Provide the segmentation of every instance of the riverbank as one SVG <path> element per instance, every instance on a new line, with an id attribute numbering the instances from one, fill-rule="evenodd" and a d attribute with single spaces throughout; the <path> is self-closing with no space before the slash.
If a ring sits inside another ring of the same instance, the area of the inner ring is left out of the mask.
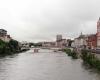
<path id="1" fill-rule="evenodd" d="M 83 49 L 82 51 L 81 49 L 80 55 L 76 50 L 72 49 L 74 50 L 68 49 L 63 50 L 69 55 L 67 56 L 71 56 L 74 60 L 75 59 L 81 58 L 83 61 L 84 62 L 90 66 L 94 68 L 95 68 L 100 71 L 100 59 L 96 56 L 97 55 L 88 50 Z"/>
<path id="2" fill-rule="evenodd" d="M 26 50 L 21 50 L 21 46 L 20 48 L 18 41 L 11 39 L 13 40 L 8 41 L 10 42 L 5 42 L 1 40 L 0 41 L 0 56 L 13 55 L 11 54 L 19 53 L 24 51 L 28 51 Z"/>

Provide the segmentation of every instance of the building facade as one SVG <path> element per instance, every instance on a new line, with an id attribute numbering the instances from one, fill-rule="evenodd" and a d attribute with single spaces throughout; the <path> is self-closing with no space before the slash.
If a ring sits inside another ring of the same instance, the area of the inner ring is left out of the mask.
<path id="1" fill-rule="evenodd" d="M 87 46 L 87 35 L 82 35 L 82 34 L 77 38 L 75 38 L 73 43 L 73 47 L 80 48 L 86 48 Z"/>
<path id="2" fill-rule="evenodd" d="M 3 29 L 0 29 L 0 37 L 3 37 L 7 35 L 7 31 Z"/>
<path id="3" fill-rule="evenodd" d="M 57 35 L 56 37 L 56 41 L 61 41 L 62 39 L 62 35 Z"/>
<path id="4" fill-rule="evenodd" d="M 49 48 L 56 47 L 56 42 L 42 42 L 42 47 Z"/>
<path id="5" fill-rule="evenodd" d="M 19 45 L 21 48 L 21 50 L 29 49 L 29 47 L 30 47 L 28 42 L 27 41 L 23 41 L 19 43 Z"/>
<path id="6" fill-rule="evenodd" d="M 75 48 L 75 44 L 74 39 L 71 44 L 71 47 Z"/>
<path id="7" fill-rule="evenodd" d="M 100 49 L 100 17 L 97 23 L 97 47 L 99 47 Z"/>
<path id="8" fill-rule="evenodd" d="M 90 49 L 95 49 L 97 46 L 97 35 L 96 34 L 92 34 L 88 36 L 87 44 L 89 44 L 86 46 Z"/>
<path id="9" fill-rule="evenodd" d="M 6 42 L 9 42 L 11 39 L 10 35 L 8 35 L 6 30 L 2 29 L 0 29 L 0 39 Z"/>
<path id="10" fill-rule="evenodd" d="M 60 48 L 65 48 L 67 45 L 67 40 L 66 39 L 62 39 L 62 40 L 57 41 L 57 47 Z"/>
<path id="11" fill-rule="evenodd" d="M 61 48 L 65 48 L 67 45 L 67 39 L 63 39 L 62 36 L 63 35 L 57 35 L 56 38 L 56 47 Z"/>

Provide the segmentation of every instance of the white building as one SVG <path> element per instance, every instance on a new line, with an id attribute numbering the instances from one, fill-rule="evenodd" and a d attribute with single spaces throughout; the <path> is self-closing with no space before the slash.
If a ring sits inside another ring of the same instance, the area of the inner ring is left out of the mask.
<path id="1" fill-rule="evenodd" d="M 82 34 L 77 38 L 75 38 L 73 44 L 72 45 L 77 48 L 83 48 L 87 46 L 87 35 L 82 35 Z"/>
<path id="2" fill-rule="evenodd" d="M 75 42 L 74 41 L 71 43 L 71 47 L 75 47 Z"/>
<path id="3" fill-rule="evenodd" d="M 20 43 L 19 44 L 22 50 L 23 49 L 29 49 L 30 47 L 29 48 L 29 43 L 27 41 L 23 41 Z"/>

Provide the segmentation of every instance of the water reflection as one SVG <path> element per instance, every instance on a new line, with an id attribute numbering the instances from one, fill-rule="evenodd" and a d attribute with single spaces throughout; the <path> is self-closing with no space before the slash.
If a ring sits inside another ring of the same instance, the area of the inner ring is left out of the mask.
<path id="1" fill-rule="evenodd" d="M 15 55 L 8 56 L 3 58 L 0 58 L 0 80 L 100 80 L 99 73 L 94 70 L 92 72 L 92 69 L 88 68 L 87 69 L 85 65 L 84 65 L 80 59 L 76 60 L 74 60 L 69 57 L 64 53 L 56 53 L 50 50 L 40 50 L 40 52 L 38 53 L 33 53 L 33 50 L 30 50 L 30 51 L 23 53 Z"/>

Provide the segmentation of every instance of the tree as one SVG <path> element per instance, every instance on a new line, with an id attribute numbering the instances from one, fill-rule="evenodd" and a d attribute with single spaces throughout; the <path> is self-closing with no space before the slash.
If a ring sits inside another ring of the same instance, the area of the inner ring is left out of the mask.
<path id="1" fill-rule="evenodd" d="M 17 52 L 15 51 L 19 49 L 19 46 L 18 41 L 11 39 L 13 40 L 10 40 L 8 44 L 10 48 L 10 50 L 13 52 Z"/>

